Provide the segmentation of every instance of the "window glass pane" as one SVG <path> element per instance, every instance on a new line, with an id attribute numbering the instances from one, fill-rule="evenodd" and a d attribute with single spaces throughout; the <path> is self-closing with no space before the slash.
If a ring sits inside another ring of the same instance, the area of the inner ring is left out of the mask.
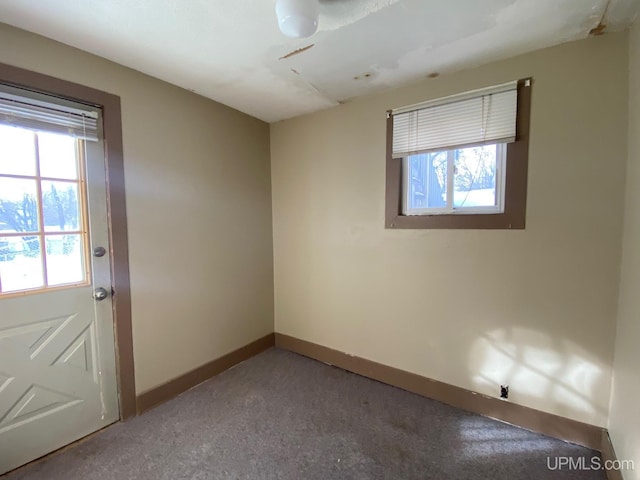
<path id="1" fill-rule="evenodd" d="M 38 133 L 39 160 L 40 162 L 40 173 L 42 177 L 46 177 L 66 179 L 77 179 L 78 175 L 76 153 L 76 141 L 73 137 L 49 133 Z"/>
<path id="2" fill-rule="evenodd" d="M 35 176 L 36 172 L 35 153 L 34 134 L 30 130 L 14 127 L 0 125 L 0 174 Z"/>
<path id="3" fill-rule="evenodd" d="M 78 193 L 78 187 L 77 183 L 65 182 L 42 181 L 42 186 L 44 226 L 46 232 L 67 231 L 80 229 L 80 213 Z"/>
<path id="4" fill-rule="evenodd" d="M 44 286 L 39 237 L 0 237 L 0 283 L 2 292 L 9 292 L 36 288 Z"/>
<path id="5" fill-rule="evenodd" d="M 497 197 L 496 193 L 497 145 L 488 145 L 455 150 L 455 159 L 454 198 L 454 208 L 496 206 Z"/>
<path id="6" fill-rule="evenodd" d="M 0 177 L 0 232 L 36 232 L 39 230 L 38 225 L 38 208 L 36 199 L 37 193 L 35 180 Z"/>
<path id="7" fill-rule="evenodd" d="M 447 189 L 447 152 L 430 153 L 410 156 L 408 159 L 409 172 L 408 173 L 408 208 L 441 208 L 446 207 Z"/>
<path id="8" fill-rule="evenodd" d="M 84 281 L 84 264 L 83 247 L 81 235 L 50 235 L 46 237 L 46 256 L 48 283 L 51 286 L 73 283 L 78 283 Z"/>

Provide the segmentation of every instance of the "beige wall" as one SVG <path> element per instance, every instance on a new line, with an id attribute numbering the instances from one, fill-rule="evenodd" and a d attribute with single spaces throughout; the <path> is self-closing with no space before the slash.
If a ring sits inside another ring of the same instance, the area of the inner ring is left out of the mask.
<path id="1" fill-rule="evenodd" d="M 356 101 L 340 107 L 271 125 L 272 166 L 269 172 L 269 126 L 251 117 L 134 71 L 61 44 L 0 24 L 0 61 L 119 94 L 122 100 L 130 243 L 136 382 L 140 393 L 272 331 L 273 303 L 270 172 L 273 178 L 276 330 L 436 379 L 496 396 L 500 382 L 511 384 L 511 401 L 599 425 L 606 425 L 613 352 L 626 150 L 627 35 L 615 34 L 548 49 Z M 527 226 L 525 231 L 392 231 L 384 229 L 384 165 L 386 109 L 527 76 L 534 76 Z M 611 429 L 620 457 L 637 455 L 638 440 L 624 424 L 633 412 L 631 378 L 637 326 L 633 322 L 636 252 L 626 246 L 622 280 L 615 391 L 613 395 Z M 637 244 L 638 230 L 634 201 L 639 146 L 636 139 L 630 155 L 625 246 Z M 638 129 L 638 91 L 632 92 L 631 128 Z M 638 28 L 633 35 L 636 80 L 638 84 Z"/>
<path id="2" fill-rule="evenodd" d="M 640 256 L 640 166 L 640 115 L 640 21 L 636 23 L 629 36 L 630 45 L 629 56 L 629 99 L 628 154 L 621 279 L 618 312 L 618 321 L 615 351 L 614 375 L 609 425 L 610 433 L 618 459 L 629 459 L 635 461 L 635 470 L 623 473 L 626 480 L 640 480 L 640 411 L 638 404 L 640 397 Z"/>
<path id="3" fill-rule="evenodd" d="M 276 331 L 497 397 L 500 383 L 511 384 L 511 401 L 605 427 L 608 413 L 619 272 L 627 118 L 627 34 L 611 34 L 540 51 L 381 94 L 363 98 L 336 108 L 271 125 Z M 386 109 L 529 76 L 534 78 L 530 156 L 527 226 L 525 231 L 384 230 L 385 116 Z"/>
<path id="4" fill-rule="evenodd" d="M 130 245 L 134 346 L 137 391 L 141 393 L 273 331 L 273 278 L 269 155 L 269 128 L 267 124 L 209 100 L 116 64 L 44 38 L 0 24 L 0 61 L 100 89 L 120 96 L 122 104 L 127 206 Z"/>

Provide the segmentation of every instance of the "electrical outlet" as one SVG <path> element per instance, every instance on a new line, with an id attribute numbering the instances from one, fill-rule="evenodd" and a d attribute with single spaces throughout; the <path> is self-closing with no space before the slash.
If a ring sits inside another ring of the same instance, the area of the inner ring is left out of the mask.
<path id="1" fill-rule="evenodd" d="M 501 385 L 500 388 L 500 398 L 504 399 L 508 399 L 509 391 L 509 386 L 507 385 Z"/>

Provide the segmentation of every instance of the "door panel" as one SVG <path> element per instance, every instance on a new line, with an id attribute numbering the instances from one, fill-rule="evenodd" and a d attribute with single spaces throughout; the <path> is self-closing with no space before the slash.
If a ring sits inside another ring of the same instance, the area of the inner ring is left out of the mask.
<path id="1" fill-rule="evenodd" d="M 94 300 L 94 289 L 100 286 L 111 292 L 111 265 L 109 253 L 104 152 L 102 142 L 78 142 L 75 152 L 81 177 L 78 183 L 81 216 L 74 248 L 82 241 L 82 249 L 92 252 L 95 247 L 104 247 L 106 253 L 102 256 L 87 255 L 86 278 L 82 284 L 59 286 L 49 278 L 48 286 L 40 290 L 0 294 L 0 474 L 47 454 L 114 422 L 119 418 L 112 305 L 110 294 L 102 301 Z M 77 255 L 68 255 L 62 236 L 56 237 L 42 229 L 41 238 L 53 239 L 39 251 L 47 256 L 43 266 L 56 264 L 58 278 L 76 278 L 72 275 L 65 277 L 64 263 L 69 257 L 69 269 L 78 267 Z M 37 263 L 32 256 L 23 263 L 28 266 Z M 15 256 L 5 255 L 0 261 L 10 262 Z M 39 192 L 47 191 L 46 180 L 37 179 L 44 187 Z M 17 272 L 15 261 L 12 270 L 5 267 L 5 272 Z M 22 238 L 18 233 L 8 232 L 16 238 Z M 64 190 L 56 187 L 56 194 Z M 39 205 L 40 213 L 46 209 Z"/>
<path id="2" fill-rule="evenodd" d="M 100 338 L 113 329 L 99 327 L 95 320 L 94 302 L 90 286 L 40 294 L 33 297 L 27 296 L 2 300 L 2 319 L 0 323 L 0 455 L 1 471 L 6 471 L 63 446 L 118 420 L 118 410 L 115 381 L 115 361 L 113 355 L 101 356 L 101 344 L 113 347 L 113 338 Z M 113 393 L 105 396 L 104 391 Z"/>

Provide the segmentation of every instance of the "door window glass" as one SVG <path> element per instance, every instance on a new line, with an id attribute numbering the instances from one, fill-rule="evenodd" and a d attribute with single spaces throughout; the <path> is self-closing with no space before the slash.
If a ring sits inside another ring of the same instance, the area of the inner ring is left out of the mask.
<path id="1" fill-rule="evenodd" d="M 85 225 L 85 183 L 82 177 L 82 142 L 70 136 L 32 131 L 24 128 L 0 125 L 0 295 L 25 291 L 34 291 L 66 285 L 87 284 L 89 276 L 89 263 L 86 258 L 87 232 Z"/>

